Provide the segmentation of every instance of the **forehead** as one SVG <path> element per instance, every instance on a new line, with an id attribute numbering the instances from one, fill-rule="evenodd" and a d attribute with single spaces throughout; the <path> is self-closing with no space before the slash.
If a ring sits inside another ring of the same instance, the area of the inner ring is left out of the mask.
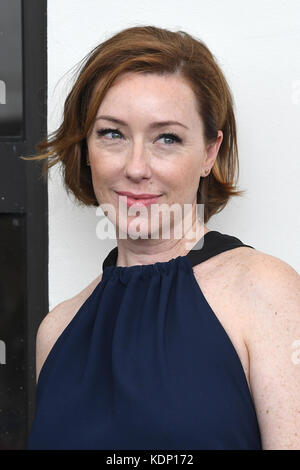
<path id="1" fill-rule="evenodd" d="M 132 116 L 135 113 L 146 113 L 150 116 L 153 113 L 166 114 L 163 116 L 167 119 L 176 118 L 199 118 L 197 110 L 197 103 L 195 95 L 190 85 L 186 79 L 180 75 L 176 74 L 163 75 L 148 73 L 135 73 L 129 72 L 118 77 L 109 89 L 103 99 L 98 110 L 102 112 L 123 112 Z"/>
<path id="2" fill-rule="evenodd" d="M 191 93 L 192 90 L 188 82 L 182 75 L 178 74 L 163 74 L 140 72 L 142 73 L 132 72 L 126 72 L 116 78 L 111 88 L 117 89 L 130 88 L 137 86 L 146 88 L 147 90 L 151 89 L 162 88 L 170 88 L 179 90 Z"/>

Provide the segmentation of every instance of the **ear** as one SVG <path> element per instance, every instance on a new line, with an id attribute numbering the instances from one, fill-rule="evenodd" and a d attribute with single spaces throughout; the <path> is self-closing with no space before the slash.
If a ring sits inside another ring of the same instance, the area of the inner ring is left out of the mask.
<path id="1" fill-rule="evenodd" d="M 203 162 L 203 167 L 211 169 L 214 164 L 218 154 L 223 138 L 223 134 L 221 130 L 220 131 L 219 129 L 217 138 L 215 142 L 211 144 L 209 144 L 206 148 L 206 154 L 205 158 Z"/>

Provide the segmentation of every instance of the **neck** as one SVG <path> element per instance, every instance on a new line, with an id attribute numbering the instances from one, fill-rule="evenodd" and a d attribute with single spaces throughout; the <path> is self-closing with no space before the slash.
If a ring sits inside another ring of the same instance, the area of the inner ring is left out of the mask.
<path id="1" fill-rule="evenodd" d="M 209 230 L 205 225 L 200 223 L 199 219 L 195 217 L 190 227 L 185 232 L 183 237 L 178 239 L 174 238 L 166 239 L 144 239 L 140 238 L 135 240 L 130 238 L 122 239 L 118 238 L 118 258 L 115 266 L 122 266 L 127 267 L 137 265 L 144 265 L 153 264 L 157 262 L 166 262 L 179 256 L 185 256 Z"/>

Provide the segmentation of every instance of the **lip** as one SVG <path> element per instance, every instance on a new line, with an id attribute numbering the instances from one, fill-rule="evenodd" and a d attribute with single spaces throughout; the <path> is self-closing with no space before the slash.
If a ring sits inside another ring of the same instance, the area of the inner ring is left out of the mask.
<path id="1" fill-rule="evenodd" d="M 147 206 L 151 204 L 157 203 L 161 195 L 154 195 L 142 193 L 143 194 L 136 194 L 128 192 L 115 192 L 120 196 L 126 196 L 127 198 L 127 206 L 130 206 L 129 207 L 133 205 L 140 206 Z"/>
<path id="2" fill-rule="evenodd" d="M 161 195 L 152 194 L 148 194 L 144 193 L 138 194 L 133 193 L 124 191 L 120 191 L 122 192 L 117 192 L 117 194 L 122 195 L 124 195 L 133 198 L 140 199 L 144 199 L 158 197 Z"/>

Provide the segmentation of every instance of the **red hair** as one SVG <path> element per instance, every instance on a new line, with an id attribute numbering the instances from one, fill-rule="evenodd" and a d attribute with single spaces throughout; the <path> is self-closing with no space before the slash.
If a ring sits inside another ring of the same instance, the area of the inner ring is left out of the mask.
<path id="1" fill-rule="evenodd" d="M 86 205 L 99 206 L 93 188 L 90 167 L 86 165 L 86 139 L 91 129 L 99 107 L 106 93 L 117 77 L 126 72 L 164 74 L 179 74 L 186 79 L 194 92 L 198 105 L 198 110 L 204 125 L 204 137 L 207 144 L 215 142 L 220 129 L 223 133 L 223 140 L 215 162 L 209 175 L 201 178 L 196 202 L 204 204 L 204 224 L 211 216 L 224 208 L 231 196 L 239 196 L 246 192 L 235 189 L 239 171 L 236 124 L 233 108 L 233 100 L 229 86 L 216 60 L 205 44 L 184 31 L 173 32 L 166 29 L 150 26 L 137 26 L 122 30 L 93 49 L 84 59 L 75 82 L 64 103 L 63 120 L 59 128 L 37 146 L 39 153 L 32 157 L 23 158 L 29 160 L 44 160 L 43 175 L 56 163 L 61 162 L 62 166 L 65 188 L 73 193 L 78 201 Z"/>

